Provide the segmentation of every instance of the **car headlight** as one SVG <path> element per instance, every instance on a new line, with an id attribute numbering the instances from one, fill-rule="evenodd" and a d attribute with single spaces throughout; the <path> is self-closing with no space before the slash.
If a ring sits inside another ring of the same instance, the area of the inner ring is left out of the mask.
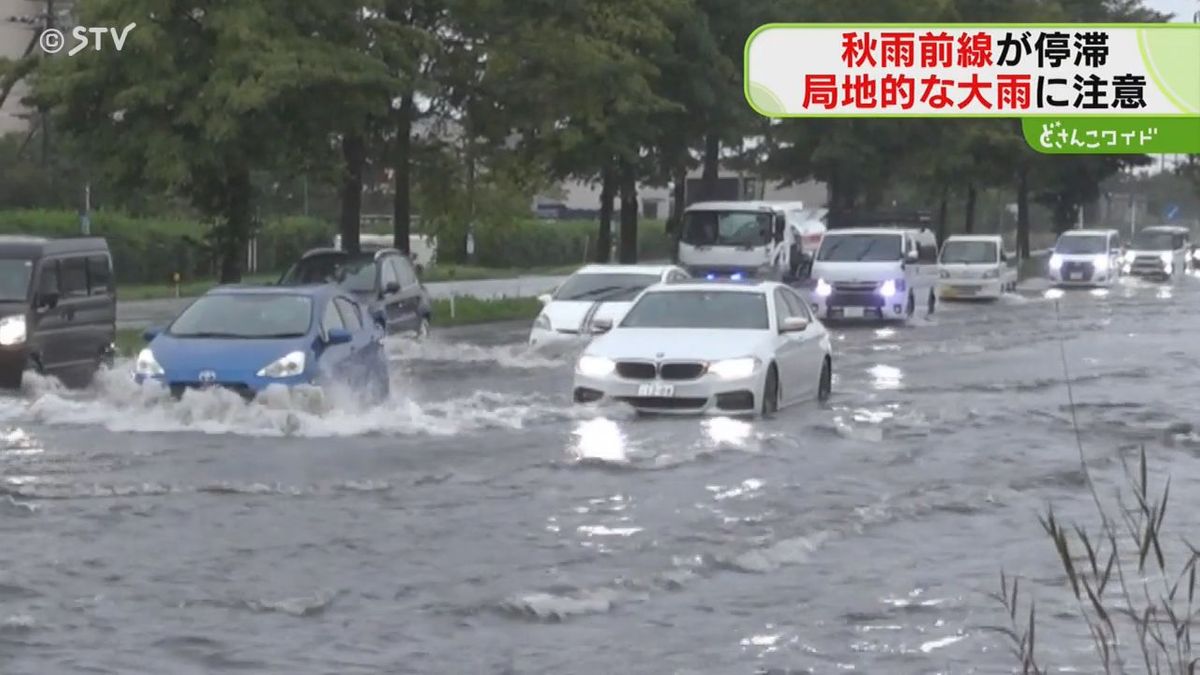
<path id="1" fill-rule="evenodd" d="M 281 378 L 294 376 L 303 373 L 306 365 L 306 354 L 302 351 L 294 351 L 269 364 L 257 372 L 257 376 L 271 378 Z"/>
<path id="2" fill-rule="evenodd" d="M 1050 258 L 1048 263 L 1051 270 L 1057 270 L 1061 268 L 1063 261 L 1062 257 L 1058 254 L 1053 254 Z"/>
<path id="3" fill-rule="evenodd" d="M 1192 257 L 1194 261 L 1200 262 L 1200 249 L 1192 252 Z"/>
<path id="4" fill-rule="evenodd" d="M 149 377 L 156 377 L 164 374 L 164 370 L 157 361 L 152 351 L 148 348 L 144 348 L 139 353 L 135 361 L 134 372 L 138 375 Z"/>
<path id="5" fill-rule="evenodd" d="M 1134 262 L 1137 254 L 1133 251 L 1127 251 L 1123 257 L 1125 262 L 1130 263 Z"/>
<path id="6" fill-rule="evenodd" d="M 895 295 L 897 290 L 895 280 L 885 280 L 878 291 L 884 298 L 889 298 Z"/>
<path id="7" fill-rule="evenodd" d="M 1172 265 L 1173 261 L 1173 254 L 1164 252 L 1160 256 L 1163 264 L 1168 266 Z"/>
<path id="8" fill-rule="evenodd" d="M 1164 267 L 1164 273 L 1168 275 L 1173 274 L 1174 270 L 1173 264 L 1167 263 Z"/>
<path id="9" fill-rule="evenodd" d="M 552 328 L 550 320 L 546 314 L 543 313 L 538 315 L 533 325 L 533 329 L 547 330 L 551 330 Z"/>
<path id="10" fill-rule="evenodd" d="M 827 297 L 831 295 L 833 290 L 831 285 L 823 279 L 818 279 L 815 291 L 819 297 Z"/>
<path id="11" fill-rule="evenodd" d="M 577 362 L 577 371 L 581 374 L 591 377 L 602 377 L 611 374 L 615 369 L 615 362 L 608 358 L 589 355 L 582 355 Z"/>
<path id="12" fill-rule="evenodd" d="M 11 346 L 21 344 L 25 342 L 27 336 L 26 329 L 26 319 L 24 315 L 13 315 L 0 319 L 0 345 L 7 346 Z"/>
<path id="13" fill-rule="evenodd" d="M 745 357 L 718 361 L 710 364 L 707 371 L 723 379 L 733 379 L 747 377 L 753 374 L 759 365 L 759 359 L 751 357 Z"/>
<path id="14" fill-rule="evenodd" d="M 1105 256 L 1096 256 L 1094 260 L 1094 266 L 1097 271 L 1106 271 L 1109 267 L 1109 259 Z"/>
<path id="15" fill-rule="evenodd" d="M 982 278 L 987 279 L 993 279 L 999 277 L 999 269 L 990 269 L 983 272 Z"/>

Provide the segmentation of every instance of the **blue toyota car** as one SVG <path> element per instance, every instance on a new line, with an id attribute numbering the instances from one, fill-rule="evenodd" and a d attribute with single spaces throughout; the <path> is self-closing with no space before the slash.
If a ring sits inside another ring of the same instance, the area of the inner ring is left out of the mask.
<path id="1" fill-rule="evenodd" d="M 344 384 L 375 402 L 389 395 L 388 361 L 383 343 L 385 332 L 371 312 L 346 291 L 332 285 L 282 287 L 272 286 L 229 286 L 215 288 L 196 300 L 165 328 L 145 331 L 148 346 L 141 351 L 134 364 L 134 377 L 139 383 L 151 380 L 163 383 L 177 397 L 189 389 L 216 387 L 231 389 L 249 400 L 269 386 Z"/>

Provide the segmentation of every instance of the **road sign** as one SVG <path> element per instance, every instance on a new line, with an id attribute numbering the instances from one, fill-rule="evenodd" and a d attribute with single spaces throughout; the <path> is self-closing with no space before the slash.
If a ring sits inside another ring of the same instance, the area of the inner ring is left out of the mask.
<path id="1" fill-rule="evenodd" d="M 1172 204 L 1166 208 L 1165 213 L 1165 219 L 1168 221 L 1174 220 L 1178 215 L 1180 210 L 1178 205 Z"/>

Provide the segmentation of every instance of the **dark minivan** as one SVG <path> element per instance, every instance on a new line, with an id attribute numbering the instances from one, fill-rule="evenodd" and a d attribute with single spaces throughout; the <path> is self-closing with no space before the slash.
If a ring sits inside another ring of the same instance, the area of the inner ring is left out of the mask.
<path id="1" fill-rule="evenodd" d="M 337 249 L 322 248 L 308 251 L 279 280 L 279 285 L 297 285 L 317 283 L 336 283 L 352 293 L 369 307 L 386 328 L 388 334 L 411 332 L 422 338 L 428 336 L 432 309 L 430 296 L 419 279 L 411 260 L 396 248 L 353 254 Z"/>
<path id="2" fill-rule="evenodd" d="M 0 388 L 20 388 L 24 371 L 29 370 L 56 377 L 69 386 L 86 385 L 102 364 L 111 363 L 115 350 L 116 303 L 111 257 L 106 241 L 98 237 L 55 239 L 21 236 L 0 236 Z"/>

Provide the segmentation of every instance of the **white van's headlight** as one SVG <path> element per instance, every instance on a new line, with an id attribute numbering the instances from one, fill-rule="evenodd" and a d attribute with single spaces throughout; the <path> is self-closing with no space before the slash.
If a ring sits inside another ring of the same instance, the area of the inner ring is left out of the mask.
<path id="1" fill-rule="evenodd" d="M 25 342 L 27 336 L 26 329 L 26 319 L 24 315 L 13 315 L 0 319 L 0 345 L 7 346 L 11 346 L 21 344 Z"/>
<path id="2" fill-rule="evenodd" d="M 1097 271 L 1106 271 L 1109 267 L 1109 261 L 1106 256 L 1100 255 L 1102 256 L 1096 256 L 1094 260 L 1094 266 Z"/>
<path id="3" fill-rule="evenodd" d="M 139 353 L 135 361 L 134 372 L 138 375 L 149 377 L 154 377 L 164 375 L 164 370 L 157 361 L 152 351 L 148 348 L 144 348 Z"/>
<path id="4" fill-rule="evenodd" d="M 1193 251 L 1192 256 L 1193 260 L 1200 262 L 1200 249 L 1196 249 L 1198 250 Z"/>
<path id="5" fill-rule="evenodd" d="M 1134 262 L 1136 258 L 1136 253 L 1133 251 L 1127 251 L 1124 255 L 1124 262 L 1130 263 Z"/>
<path id="6" fill-rule="evenodd" d="M 603 377 L 612 373 L 615 369 L 615 362 L 608 358 L 589 355 L 582 355 L 577 363 L 577 368 L 578 372 L 586 376 L 593 377 Z"/>
<path id="7" fill-rule="evenodd" d="M 991 279 L 998 278 L 1000 273 L 998 269 L 990 269 L 983 272 L 982 278 Z"/>
<path id="8" fill-rule="evenodd" d="M 1173 262 L 1173 254 L 1164 252 L 1160 256 L 1161 259 L 1164 265 L 1171 265 Z"/>
<path id="9" fill-rule="evenodd" d="M 759 360 L 752 357 L 745 357 L 712 362 L 708 368 L 709 372 L 723 379 L 736 379 L 750 376 L 754 373 L 759 364 Z"/>
<path id="10" fill-rule="evenodd" d="M 306 361 L 306 354 L 302 351 L 294 351 L 275 361 L 258 371 L 257 376 L 261 377 L 276 378 L 281 378 L 295 376 L 304 372 Z"/>
<path id="11" fill-rule="evenodd" d="M 823 279 L 818 279 L 815 290 L 816 294 L 820 297 L 827 297 L 831 295 L 833 290 L 831 285 Z"/>
<path id="12" fill-rule="evenodd" d="M 549 317 L 544 313 L 538 315 L 533 325 L 533 329 L 547 330 L 551 330 L 552 326 Z"/>
<path id="13" fill-rule="evenodd" d="M 1062 257 L 1057 254 L 1052 254 L 1049 260 L 1049 268 L 1053 270 L 1057 270 L 1061 268 L 1063 261 Z"/>
<path id="14" fill-rule="evenodd" d="M 884 281 L 879 290 L 880 294 L 885 298 L 889 298 L 895 295 L 897 290 L 895 280 L 888 280 Z"/>

